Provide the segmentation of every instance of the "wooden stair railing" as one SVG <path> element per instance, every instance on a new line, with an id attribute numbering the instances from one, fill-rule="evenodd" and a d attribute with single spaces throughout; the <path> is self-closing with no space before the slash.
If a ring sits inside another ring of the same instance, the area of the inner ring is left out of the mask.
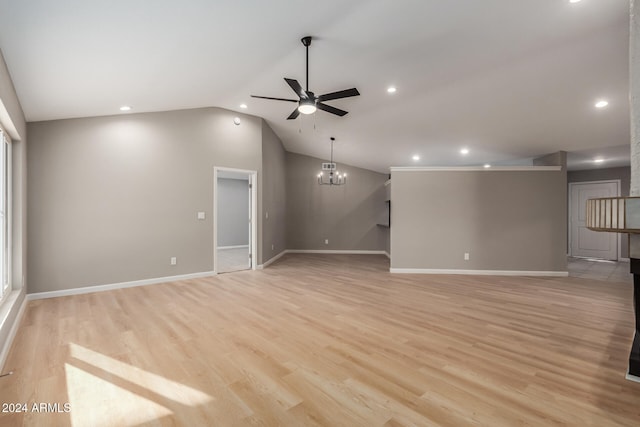
<path id="1" fill-rule="evenodd" d="M 586 200 L 586 227 L 591 230 L 601 232 L 611 232 L 635 234 L 640 234 L 640 197 L 610 197 Z M 630 270 L 634 278 L 634 300 L 635 322 L 635 332 L 629 360 L 628 375 L 640 380 L 640 260 L 631 256 Z"/>

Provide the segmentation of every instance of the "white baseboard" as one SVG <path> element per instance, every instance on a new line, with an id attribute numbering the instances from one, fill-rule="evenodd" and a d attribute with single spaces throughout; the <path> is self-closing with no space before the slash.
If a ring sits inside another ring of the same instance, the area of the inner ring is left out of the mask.
<path id="1" fill-rule="evenodd" d="M 627 371 L 626 377 L 625 377 L 627 380 L 635 382 L 640 383 L 640 377 L 635 376 L 630 374 Z"/>
<path id="2" fill-rule="evenodd" d="M 288 250 L 283 250 L 281 252 L 262 264 L 257 266 L 257 269 L 263 269 L 267 267 L 279 259 L 287 253 L 288 253 Z"/>
<path id="3" fill-rule="evenodd" d="M 390 259 L 391 257 L 390 258 L 390 253 L 389 253 L 385 251 L 384 250 L 384 255 L 386 255 L 386 257 Z"/>
<path id="4" fill-rule="evenodd" d="M 620 262 L 625 262 L 629 263 L 630 262 L 630 258 L 627 258 L 621 257 L 617 260 Z"/>
<path id="5" fill-rule="evenodd" d="M 286 251 L 287 253 L 302 254 L 367 254 L 384 255 L 385 253 L 384 251 L 366 250 L 304 250 L 290 249 Z"/>
<path id="6" fill-rule="evenodd" d="M 3 373 L 5 363 L 17 332 L 23 316 L 26 307 L 27 299 L 25 295 L 14 322 L 11 327 L 9 333 L 0 353 L 0 373 Z"/>
<path id="7" fill-rule="evenodd" d="M 249 248 L 249 245 L 237 245 L 235 246 L 218 246 L 217 250 L 227 250 L 232 249 Z"/>
<path id="8" fill-rule="evenodd" d="M 554 277 L 568 277 L 568 271 L 519 271 L 497 270 L 467 270 L 445 269 L 426 269 L 404 268 L 390 268 L 390 273 L 407 274 L 425 274 L 460 275 L 479 275 L 502 276 L 531 276 Z"/>
<path id="9" fill-rule="evenodd" d="M 117 283 L 102 285 L 90 286 L 78 288 L 61 290 L 27 294 L 26 299 L 30 301 L 40 299 L 89 293 L 113 290 L 118 289 L 149 285 L 176 281 L 215 276 L 216 272 L 211 271 L 207 272 L 193 273 L 188 274 L 164 277 Z"/>
<path id="10" fill-rule="evenodd" d="M 290 253 L 295 254 L 359 254 L 386 255 L 390 257 L 385 251 L 361 250 L 306 250 L 288 249 L 284 250 L 266 262 L 262 264 L 257 266 L 257 269 L 263 269 L 267 267 L 274 262 L 286 254 Z"/>

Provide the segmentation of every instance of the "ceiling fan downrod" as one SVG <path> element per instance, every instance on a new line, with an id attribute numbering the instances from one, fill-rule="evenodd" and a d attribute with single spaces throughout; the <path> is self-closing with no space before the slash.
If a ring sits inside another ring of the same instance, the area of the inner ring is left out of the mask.
<path id="1" fill-rule="evenodd" d="M 311 43 L 312 39 L 312 36 L 306 36 L 301 39 L 301 41 L 306 48 L 306 92 L 309 92 L 309 47 Z"/>

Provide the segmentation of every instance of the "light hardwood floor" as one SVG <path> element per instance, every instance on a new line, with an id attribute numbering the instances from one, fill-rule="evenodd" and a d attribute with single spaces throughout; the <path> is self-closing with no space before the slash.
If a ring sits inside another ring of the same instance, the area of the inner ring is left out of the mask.
<path id="1" fill-rule="evenodd" d="M 518 426 L 523 425 L 640 426 L 640 384 L 624 380 L 632 332 L 632 285 L 575 278 L 549 278 L 389 275 L 386 257 L 366 255 L 287 255 L 264 271 L 246 271 L 209 278 L 30 302 L 5 368 L 16 373 L 0 379 L 0 402 L 21 402 L 70 403 L 70 413 L 0 414 L 1 426 L 139 426 L 143 425 L 224 426 L 262 425 L 267 426 L 432 426 Z"/>

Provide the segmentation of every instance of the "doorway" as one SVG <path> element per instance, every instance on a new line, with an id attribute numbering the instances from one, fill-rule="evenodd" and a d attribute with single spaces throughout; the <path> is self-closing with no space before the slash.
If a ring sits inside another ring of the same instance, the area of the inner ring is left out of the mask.
<path id="1" fill-rule="evenodd" d="M 618 233 L 596 232 L 586 229 L 586 201 L 590 199 L 608 197 L 617 197 L 620 193 L 620 180 L 614 181 L 605 181 L 574 183 L 569 183 L 569 254 L 574 257 L 595 258 L 609 260 L 617 260 L 620 253 L 620 239 Z"/>
<path id="2" fill-rule="evenodd" d="M 256 268 L 256 234 L 257 230 L 255 218 L 257 218 L 256 171 L 217 167 L 214 167 L 214 237 L 214 270 L 218 273 L 226 273 Z"/>

